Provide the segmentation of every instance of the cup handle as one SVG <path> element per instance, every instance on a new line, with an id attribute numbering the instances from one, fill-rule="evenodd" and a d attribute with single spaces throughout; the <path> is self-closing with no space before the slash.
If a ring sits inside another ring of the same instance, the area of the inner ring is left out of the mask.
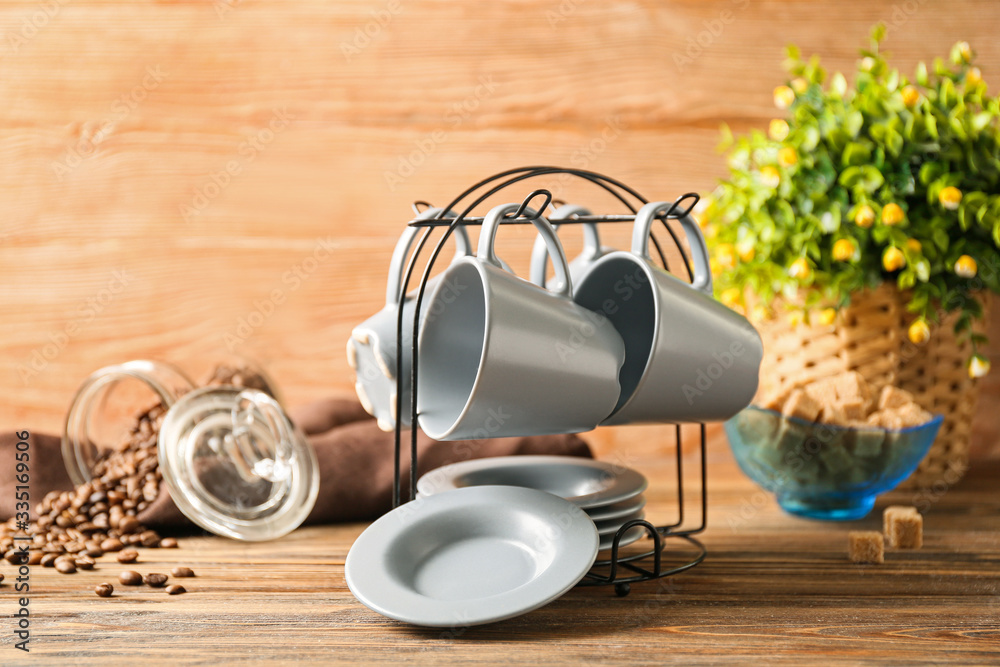
<path id="1" fill-rule="evenodd" d="M 421 228 L 407 225 L 397 242 L 391 259 L 386 291 L 386 306 L 397 306 L 402 296 L 402 276 L 406 263 L 406 259 L 415 240 Z M 456 250 L 455 259 L 473 254 L 469 237 L 464 225 L 457 225 L 452 234 L 456 244 Z M 434 218 L 441 212 L 441 208 L 428 208 L 419 214 L 416 219 L 423 220 Z M 456 215 L 450 211 L 445 215 L 452 218 Z"/>
<path id="2" fill-rule="evenodd" d="M 691 256 L 694 266 L 693 276 L 690 287 L 712 296 L 712 278 L 709 265 L 709 257 L 707 247 L 700 229 L 695 221 L 689 214 L 679 219 L 690 246 Z M 648 244 L 654 222 L 657 215 L 668 210 L 673 206 L 673 202 L 652 202 L 643 206 L 636 215 L 632 241 L 632 253 L 638 256 L 651 261 L 648 249 Z"/>
<path id="3" fill-rule="evenodd" d="M 548 251 L 543 238 L 539 236 L 536 240 L 532 251 L 530 267 L 530 281 L 542 287 L 546 286 L 545 270 L 548 257 Z M 603 252 L 596 224 L 592 223 L 583 223 L 584 247 L 580 255 L 590 261 L 596 260 Z M 557 231 L 560 225 L 555 221 L 568 219 L 576 215 L 591 215 L 590 211 L 582 206 L 574 205 L 565 205 L 558 208 L 550 218 L 550 222 Z"/>
<path id="4" fill-rule="evenodd" d="M 560 242 L 551 224 L 541 215 L 531 219 L 552 258 L 555 266 L 556 276 L 560 283 L 558 288 L 552 292 L 570 299 L 572 298 L 572 286 L 569 275 L 568 264 Z M 480 236 L 477 259 L 503 269 L 503 264 L 496 254 L 494 246 L 496 235 L 502 219 L 520 208 L 520 204 L 511 203 L 498 206 L 492 209 L 485 218 Z"/>

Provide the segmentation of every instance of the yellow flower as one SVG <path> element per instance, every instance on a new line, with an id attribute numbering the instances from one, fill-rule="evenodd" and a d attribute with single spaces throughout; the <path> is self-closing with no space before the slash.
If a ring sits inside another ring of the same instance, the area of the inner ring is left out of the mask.
<path id="1" fill-rule="evenodd" d="M 751 311 L 751 319 L 755 322 L 764 322 L 771 319 L 771 313 L 769 309 L 762 304 L 756 304 Z"/>
<path id="2" fill-rule="evenodd" d="M 888 203 L 882 210 L 881 217 L 882 223 L 888 226 L 893 226 L 905 221 L 905 214 L 901 207 L 895 203 Z"/>
<path id="3" fill-rule="evenodd" d="M 969 363 L 968 371 L 970 378 L 974 379 L 982 377 L 989 373 L 991 365 L 989 360 L 977 354 L 972 357 Z"/>
<path id="4" fill-rule="evenodd" d="M 869 56 L 867 56 L 862 59 L 861 64 L 861 68 L 863 71 L 870 72 L 874 67 L 876 63 L 875 59 Z"/>
<path id="5" fill-rule="evenodd" d="M 766 165 L 760 169 L 760 178 L 761 182 L 765 187 L 776 188 L 780 182 L 780 174 L 777 168 L 772 165 Z"/>
<path id="6" fill-rule="evenodd" d="M 949 186 L 942 189 L 939 193 L 939 201 L 943 207 L 949 210 L 956 210 L 963 197 L 963 193 L 957 188 L 953 186 Z"/>
<path id="7" fill-rule="evenodd" d="M 858 209 L 855 216 L 855 223 L 862 228 L 867 228 L 871 227 L 875 219 L 875 212 L 869 205 L 865 204 Z"/>
<path id="8" fill-rule="evenodd" d="M 905 105 L 910 108 L 914 107 L 920 100 L 921 94 L 914 86 L 908 85 L 901 90 L 902 99 Z"/>
<path id="9" fill-rule="evenodd" d="M 930 337 L 930 329 L 926 322 L 922 319 L 917 319 L 908 327 L 908 337 L 911 342 L 917 345 L 921 345 L 927 342 Z"/>
<path id="10" fill-rule="evenodd" d="M 709 265 L 710 271 L 713 276 L 719 276 L 722 272 L 722 268 L 718 262 L 715 258 L 710 258 Z"/>
<path id="11" fill-rule="evenodd" d="M 720 295 L 720 301 L 725 305 L 731 308 L 740 304 L 741 304 L 743 296 L 742 291 L 736 287 L 725 289 Z"/>
<path id="12" fill-rule="evenodd" d="M 882 262 L 886 271 L 892 272 L 903 268 L 906 264 L 906 260 L 901 250 L 895 247 L 888 247 L 883 255 Z"/>
<path id="13" fill-rule="evenodd" d="M 819 313 L 818 320 L 821 325 L 827 326 L 832 325 L 835 321 L 837 313 L 836 309 L 830 307 L 824 309 Z"/>
<path id="14" fill-rule="evenodd" d="M 790 129 L 788 123 L 782 119 L 771 119 L 769 126 L 768 133 L 771 138 L 776 141 L 783 141 L 789 134 Z"/>
<path id="15" fill-rule="evenodd" d="M 977 67 L 973 67 L 968 70 L 965 79 L 965 84 L 968 86 L 976 86 L 982 82 L 981 70 Z"/>
<path id="16" fill-rule="evenodd" d="M 970 61 L 972 57 L 972 53 L 970 44 L 966 41 L 961 41 L 956 45 L 960 55 L 965 62 Z"/>
<path id="17" fill-rule="evenodd" d="M 745 263 L 751 262 L 755 256 L 755 249 L 753 245 L 747 244 L 742 244 L 737 247 L 738 254 L 741 261 Z"/>
<path id="18" fill-rule="evenodd" d="M 805 258 L 799 258 L 793 262 L 789 268 L 789 275 L 793 278 L 804 280 L 808 279 L 811 276 L 812 270 L 808 262 Z"/>
<path id="19" fill-rule="evenodd" d="M 796 150 L 790 147 L 783 147 L 778 154 L 778 161 L 781 166 L 786 167 L 794 166 L 798 161 L 798 156 Z"/>
<path id="20" fill-rule="evenodd" d="M 974 278 L 977 274 L 978 269 L 976 260 L 972 257 L 968 255 L 962 255 L 955 263 L 954 268 L 954 272 L 960 277 L 969 279 Z"/>
<path id="21" fill-rule="evenodd" d="M 796 311 L 789 313 L 788 318 L 789 323 L 792 328 L 796 328 L 803 323 L 803 315 L 800 311 Z"/>
<path id="22" fill-rule="evenodd" d="M 791 106 L 795 99 L 795 92 L 789 87 L 785 85 L 782 85 L 775 88 L 773 94 L 775 106 L 781 109 L 786 109 Z"/>
<path id="23" fill-rule="evenodd" d="M 807 91 L 809 86 L 809 82 L 805 79 L 801 77 L 797 77 L 791 81 L 791 86 L 795 92 L 801 94 Z"/>
<path id="24" fill-rule="evenodd" d="M 854 259 L 858 249 L 853 240 L 843 238 L 836 241 L 832 250 L 832 256 L 837 261 L 850 261 Z"/>
<path id="25" fill-rule="evenodd" d="M 716 260 L 720 269 L 725 270 L 731 269 L 735 267 L 737 254 L 734 245 L 727 243 L 717 245 L 716 252 Z"/>
<path id="26" fill-rule="evenodd" d="M 908 238 L 906 242 L 907 249 L 914 253 L 920 253 L 922 250 L 922 246 L 921 242 L 916 239 Z"/>

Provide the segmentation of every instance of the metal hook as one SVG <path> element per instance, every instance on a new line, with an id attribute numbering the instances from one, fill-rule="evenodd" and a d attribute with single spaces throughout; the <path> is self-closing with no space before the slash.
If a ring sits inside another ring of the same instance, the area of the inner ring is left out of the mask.
<path id="1" fill-rule="evenodd" d="M 520 218 L 524 213 L 533 199 L 540 195 L 545 197 L 545 203 L 539 207 L 535 207 L 535 210 L 542 212 L 548 208 L 552 201 L 552 195 L 550 191 L 546 189 L 539 189 L 534 191 L 533 191 L 524 199 L 519 207 L 510 217 L 514 219 Z"/>
<path id="2" fill-rule="evenodd" d="M 424 210 L 433 207 L 430 203 L 423 200 L 417 200 L 413 202 L 411 207 L 415 214 L 420 215 Z M 425 207 L 422 211 L 421 206 Z"/>

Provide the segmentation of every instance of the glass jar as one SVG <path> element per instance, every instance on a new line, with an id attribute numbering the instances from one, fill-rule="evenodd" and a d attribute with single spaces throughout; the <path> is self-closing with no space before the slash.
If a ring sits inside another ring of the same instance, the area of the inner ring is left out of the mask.
<path id="1" fill-rule="evenodd" d="M 90 376 L 77 391 L 67 415 L 62 444 L 63 458 L 74 485 L 89 482 L 98 463 L 125 447 L 120 437 L 133 425 L 132 441 L 151 445 L 156 425 L 143 422 L 160 421 L 155 449 L 160 473 L 177 508 L 194 523 L 213 533 L 243 540 L 265 540 L 280 537 L 298 527 L 310 512 L 318 495 L 319 471 L 315 455 L 302 433 L 294 426 L 276 398 L 259 389 L 229 385 L 225 376 L 216 377 L 214 385 L 196 389 L 194 384 L 181 370 L 162 362 L 142 360 L 102 368 Z M 273 392 L 273 383 L 262 374 L 265 388 Z"/>

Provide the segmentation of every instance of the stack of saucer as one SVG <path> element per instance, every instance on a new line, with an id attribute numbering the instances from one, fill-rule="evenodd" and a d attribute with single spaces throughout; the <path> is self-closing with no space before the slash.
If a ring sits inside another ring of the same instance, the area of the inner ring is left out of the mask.
<path id="1" fill-rule="evenodd" d="M 577 457 L 528 455 L 487 458 L 455 463 L 428 472 L 417 482 L 417 498 L 424 498 L 454 489 L 474 486 L 497 485 L 533 488 L 562 497 L 585 511 L 594 522 L 600 536 L 600 550 L 610 549 L 616 533 L 626 522 L 644 518 L 646 478 L 637 471 L 623 466 Z M 643 526 L 635 526 L 622 536 L 618 545 L 624 546 L 641 538 L 644 533 Z"/>

